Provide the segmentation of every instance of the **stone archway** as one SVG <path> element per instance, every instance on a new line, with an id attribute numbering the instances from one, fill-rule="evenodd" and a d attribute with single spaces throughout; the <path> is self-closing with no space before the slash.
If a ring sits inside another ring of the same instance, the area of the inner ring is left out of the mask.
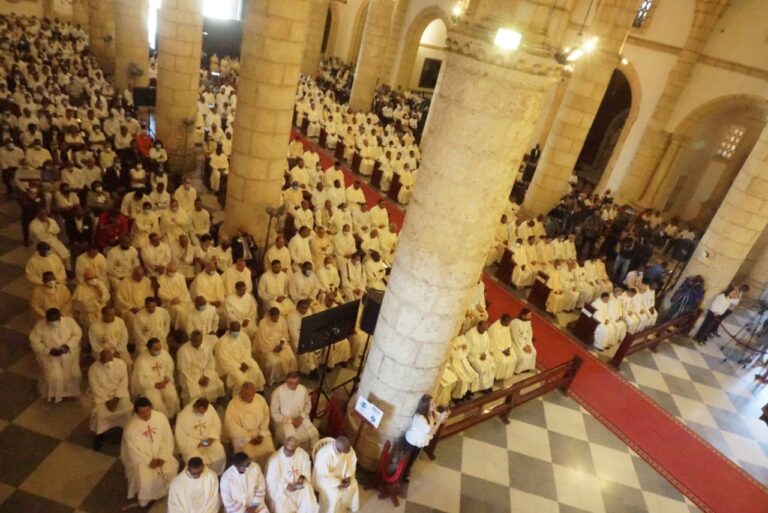
<path id="1" fill-rule="evenodd" d="M 415 64 L 421 38 L 425 30 L 429 24 L 437 19 L 443 20 L 447 28 L 451 26 L 450 17 L 439 7 L 434 5 L 424 9 L 417 14 L 409 26 L 406 32 L 400 56 L 399 64 L 394 85 L 407 89 L 413 70 Z"/>
<path id="2" fill-rule="evenodd" d="M 368 11 L 369 4 L 368 0 L 365 0 L 360 7 L 355 18 L 354 27 L 350 43 L 348 55 L 348 62 L 354 65 L 357 63 L 362 41 L 363 32 Z"/>

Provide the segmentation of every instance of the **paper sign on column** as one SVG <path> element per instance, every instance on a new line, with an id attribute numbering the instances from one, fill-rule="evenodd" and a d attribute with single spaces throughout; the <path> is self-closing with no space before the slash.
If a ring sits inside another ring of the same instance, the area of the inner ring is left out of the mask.
<path id="1" fill-rule="evenodd" d="M 359 396 L 354 410 L 375 428 L 378 428 L 383 417 L 383 411 L 365 398 Z"/>

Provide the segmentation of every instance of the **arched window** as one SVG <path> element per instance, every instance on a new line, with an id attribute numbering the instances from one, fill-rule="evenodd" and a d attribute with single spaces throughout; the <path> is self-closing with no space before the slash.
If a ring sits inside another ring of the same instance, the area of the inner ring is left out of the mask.
<path id="1" fill-rule="evenodd" d="M 745 128 L 738 125 L 731 125 L 728 130 L 717 151 L 717 155 L 725 159 L 729 159 L 732 158 L 739 146 L 745 134 Z"/>
<path id="2" fill-rule="evenodd" d="M 636 16 L 633 22 L 633 27 L 637 28 L 641 28 L 647 19 L 654 4 L 654 0 L 644 0 L 641 4 L 636 14 Z"/>

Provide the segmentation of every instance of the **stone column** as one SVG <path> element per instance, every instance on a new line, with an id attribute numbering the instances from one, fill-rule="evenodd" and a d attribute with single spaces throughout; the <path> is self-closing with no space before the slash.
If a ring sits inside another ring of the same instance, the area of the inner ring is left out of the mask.
<path id="1" fill-rule="evenodd" d="M 668 185 L 670 174 L 678 160 L 679 157 L 685 146 L 691 139 L 676 133 L 672 138 L 658 167 L 653 177 L 641 199 L 641 203 L 648 205 L 658 205 L 657 197 L 663 183 Z"/>
<path id="2" fill-rule="evenodd" d="M 573 170 L 613 73 L 618 63 L 618 54 L 635 15 L 637 2 L 633 0 L 611 0 L 601 2 L 587 35 L 599 37 L 597 48 L 593 53 L 585 56 L 575 63 L 575 69 L 569 81 L 551 131 L 543 150 L 535 174 L 525 198 L 523 209 L 531 215 L 549 211 L 569 189 L 568 180 Z"/>
<path id="3" fill-rule="evenodd" d="M 750 256 L 752 260 L 749 272 L 746 278 L 746 283 L 751 287 L 747 297 L 754 299 L 759 299 L 763 293 L 768 289 L 768 228 L 762 233 L 754 247 Z"/>
<path id="4" fill-rule="evenodd" d="M 330 0 L 310 0 L 306 40 L 303 53 L 301 68 L 301 73 L 310 76 L 315 76 L 318 72 L 322 51 L 322 43 L 328 12 Z"/>
<path id="5" fill-rule="evenodd" d="M 356 66 L 355 73 L 350 99 L 350 108 L 354 111 L 370 111 L 373 99 L 373 95 L 378 83 L 385 55 L 394 5 L 393 0 L 370 0 L 363 33 L 361 46 Z"/>
<path id="6" fill-rule="evenodd" d="M 90 10 L 88 0 L 73 0 L 72 7 L 72 22 L 74 25 L 78 25 L 90 36 L 89 12 Z"/>
<path id="7" fill-rule="evenodd" d="M 669 144 L 671 135 L 666 130 L 667 124 L 678 101 L 690 80 L 694 68 L 719 18 L 727 4 L 727 0 L 702 0 L 696 2 L 694 20 L 685 45 L 679 55 L 676 63 L 669 75 L 664 89 L 655 107 L 654 111 L 634 156 L 628 173 L 617 192 L 618 196 L 627 200 L 639 200 L 640 205 L 646 207 L 652 204 L 645 201 L 650 200 L 646 195 L 640 196 L 647 186 L 649 180 L 658 173 L 658 168 Z"/>
<path id="8" fill-rule="evenodd" d="M 768 126 L 763 131 L 744 165 L 739 172 L 683 273 L 683 277 L 700 274 L 706 279 L 706 294 L 703 304 L 705 309 L 712 298 L 730 284 L 760 235 L 768 225 Z"/>
<path id="9" fill-rule="evenodd" d="M 379 75 L 379 79 L 384 82 L 391 85 L 394 81 L 393 70 L 397 53 L 398 47 L 400 43 L 403 24 L 407 10 L 410 5 L 410 0 L 398 0 L 393 13 L 389 32 L 385 49 L 384 57 Z"/>
<path id="10" fill-rule="evenodd" d="M 162 5 L 158 12 L 158 78 L 156 116 L 158 137 L 162 140 L 169 156 L 168 166 L 170 171 L 181 174 L 194 170 L 197 164 L 194 146 L 194 127 L 197 111 L 200 63 L 202 47 L 203 0 L 163 0 Z"/>
<path id="11" fill-rule="evenodd" d="M 115 49 L 115 85 L 120 90 L 130 87 L 144 87 L 148 85 L 149 52 L 148 43 L 148 0 L 115 0 L 116 24 Z"/>
<path id="12" fill-rule="evenodd" d="M 90 24 L 89 30 L 90 42 L 90 47 L 99 64 L 106 74 L 111 74 L 114 72 L 115 62 L 115 9 L 114 0 L 90 0 L 90 10 L 89 14 Z"/>
<path id="13" fill-rule="evenodd" d="M 378 430 L 366 429 L 356 450 L 362 465 L 374 466 L 384 440 L 397 440 L 406 429 L 422 394 L 432 393 L 450 348 L 450 343 L 460 328 L 470 293 L 480 277 L 495 225 L 505 206 L 515 175 L 538 117 L 546 91 L 560 76 L 560 68 L 553 59 L 522 51 L 504 53 L 490 43 L 494 35 L 459 26 L 447 38 L 447 57 L 439 78 L 425 131 L 421 166 L 400 237 L 391 276 L 360 385 L 359 395 L 368 398 L 385 412 L 384 420 Z M 356 428 L 357 418 L 350 416 L 351 430 Z"/>
<path id="14" fill-rule="evenodd" d="M 240 226 L 245 226 L 254 236 L 258 244 L 263 244 L 268 222 L 266 207 L 275 207 L 280 203 L 286 159 L 286 149 L 289 141 L 296 89 L 304 48 L 310 4 L 305 0 L 261 0 L 249 2 L 244 23 L 237 114 L 235 122 L 233 148 L 228 182 L 224 231 L 230 235 Z"/>

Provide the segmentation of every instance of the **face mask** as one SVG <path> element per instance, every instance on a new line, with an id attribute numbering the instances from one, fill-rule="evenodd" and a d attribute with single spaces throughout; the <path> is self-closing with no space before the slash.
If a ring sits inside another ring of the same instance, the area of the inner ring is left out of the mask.
<path id="1" fill-rule="evenodd" d="M 95 188 L 95 192 L 99 192 L 99 193 L 103 191 L 103 188 L 99 186 Z"/>
<path id="2" fill-rule="evenodd" d="M 151 211 L 151 209 L 143 209 L 143 211 L 145 214 L 149 214 Z"/>
<path id="3" fill-rule="evenodd" d="M 240 332 L 238 331 L 230 331 L 230 336 L 233 338 L 238 338 Z"/>
<path id="4" fill-rule="evenodd" d="M 49 327 L 50 327 L 54 328 L 59 326 L 60 325 L 60 321 L 58 320 L 56 321 L 51 321 L 47 323 Z"/>
<path id="5" fill-rule="evenodd" d="M 87 282 L 90 285 L 95 286 L 97 283 L 97 279 L 95 278 L 90 278 L 92 279 L 88 279 Z"/>
<path id="6" fill-rule="evenodd" d="M 160 353 L 160 351 L 150 351 L 150 354 L 153 356 L 158 356 Z"/>
<path id="7" fill-rule="evenodd" d="M 198 311 L 202 311 L 201 312 L 205 310 L 205 305 L 201 306 L 196 307 Z"/>
<path id="8" fill-rule="evenodd" d="M 54 288 L 56 284 L 56 281 L 54 280 L 50 281 L 45 282 L 45 286 L 49 288 Z"/>
<path id="9" fill-rule="evenodd" d="M 170 278 L 174 278 L 176 276 L 176 272 L 170 272 L 172 273 L 168 273 L 168 275 Z"/>
<path id="10" fill-rule="evenodd" d="M 304 275 L 308 277 L 311 277 L 313 273 L 313 271 L 309 270 L 305 271 L 304 270 Z"/>
<path id="11" fill-rule="evenodd" d="M 203 413 L 202 413 L 195 411 L 195 416 L 200 417 L 201 417 L 205 414 Z"/>
<path id="12" fill-rule="evenodd" d="M 292 189 L 296 190 L 300 187 L 297 185 L 292 185 Z"/>

